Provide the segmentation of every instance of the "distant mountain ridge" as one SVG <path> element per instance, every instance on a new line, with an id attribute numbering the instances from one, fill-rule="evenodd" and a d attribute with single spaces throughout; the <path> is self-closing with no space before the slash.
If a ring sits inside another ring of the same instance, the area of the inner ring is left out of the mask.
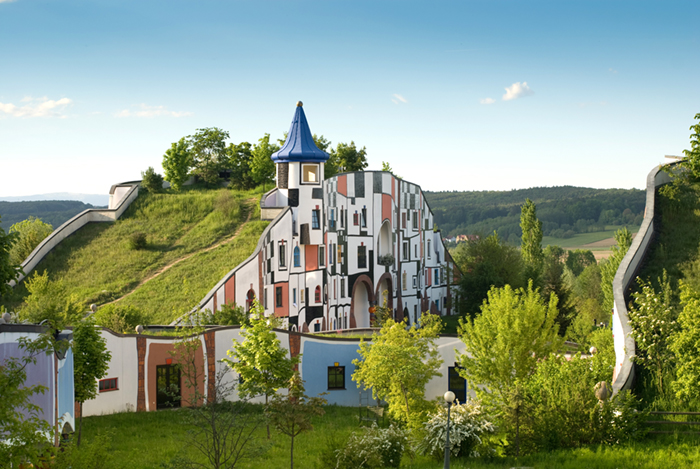
<path id="1" fill-rule="evenodd" d="M 108 205 L 109 201 L 109 195 L 97 194 L 89 194 L 62 192 L 52 193 L 21 196 L 12 196 L 0 197 L 0 201 L 14 202 L 27 201 L 79 201 L 97 207 L 104 207 Z"/>
<path id="2" fill-rule="evenodd" d="M 646 195 L 645 191 L 637 189 L 599 189 L 569 186 L 539 187 L 506 191 L 479 191 L 425 192 L 426 198 L 435 216 L 435 221 L 442 232 L 443 236 L 455 236 L 459 234 L 489 234 L 496 230 L 500 237 L 518 245 L 521 232 L 519 225 L 520 219 L 520 208 L 528 197 L 536 204 L 538 217 L 543 223 L 543 235 L 561 238 L 570 237 L 577 233 L 604 231 L 606 225 L 620 225 L 639 226 L 643 218 Z"/>
<path id="3" fill-rule="evenodd" d="M 52 225 L 55 229 L 74 216 L 87 209 L 94 208 L 93 205 L 78 201 L 68 200 L 39 200 L 37 201 L 22 201 L 18 202 L 0 201 L 0 227 L 6 231 L 14 224 L 22 221 L 32 216 Z"/>

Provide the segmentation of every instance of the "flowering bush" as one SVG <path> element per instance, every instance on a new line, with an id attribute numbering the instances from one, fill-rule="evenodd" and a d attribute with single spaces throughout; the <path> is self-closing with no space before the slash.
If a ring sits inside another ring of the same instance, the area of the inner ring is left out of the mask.
<path id="1" fill-rule="evenodd" d="M 406 433 L 400 428 L 392 425 L 386 429 L 380 429 L 375 424 L 351 435 L 342 449 L 338 451 L 336 469 L 353 469 L 364 468 L 369 469 L 378 468 L 399 467 L 403 454 L 407 447 L 408 439 Z"/>
<path id="2" fill-rule="evenodd" d="M 485 417 L 481 404 L 475 400 L 468 399 L 466 403 L 452 406 L 450 413 L 450 451 L 453 456 L 478 456 L 476 449 L 482 441 L 482 435 L 495 432 L 495 426 Z M 429 419 L 424 425 L 426 435 L 418 446 L 418 450 L 424 454 L 429 454 L 438 459 L 443 457 L 445 449 L 447 414 L 447 408 L 440 407 L 436 413 L 431 415 Z"/>

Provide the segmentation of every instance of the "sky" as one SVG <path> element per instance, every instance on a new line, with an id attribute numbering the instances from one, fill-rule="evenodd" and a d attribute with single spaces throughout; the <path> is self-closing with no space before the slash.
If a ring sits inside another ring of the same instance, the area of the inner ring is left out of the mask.
<path id="1" fill-rule="evenodd" d="M 276 140 L 288 129 L 298 100 L 302 101 L 312 131 L 336 143 L 353 141 L 367 149 L 369 169 L 379 169 L 386 160 L 397 174 L 427 190 L 508 190 L 528 187 L 569 185 L 602 188 L 644 188 L 647 173 L 667 155 L 679 155 L 687 148 L 695 114 L 700 113 L 700 1 L 498 1 L 298 1 L 0 0 L 0 197 L 59 192 L 107 194 L 112 184 L 137 179 L 150 165 L 160 172 L 163 155 L 172 143 L 205 127 L 218 127 L 230 132 L 231 142 L 255 142 L 267 132 Z"/>

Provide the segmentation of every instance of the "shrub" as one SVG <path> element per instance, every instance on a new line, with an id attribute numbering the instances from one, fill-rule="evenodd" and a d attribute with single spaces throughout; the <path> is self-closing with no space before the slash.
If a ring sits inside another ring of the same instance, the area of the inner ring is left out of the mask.
<path id="1" fill-rule="evenodd" d="M 344 447 L 337 453 L 336 469 L 357 469 L 362 468 L 366 469 L 394 467 L 399 467 L 404 452 L 407 448 L 408 439 L 404 430 L 393 425 L 386 429 L 380 429 L 374 423 L 371 427 L 367 427 L 359 432 L 353 432 Z"/>
<path id="2" fill-rule="evenodd" d="M 453 406 L 450 415 L 450 452 L 452 456 L 480 456 L 476 449 L 482 442 L 482 435 L 496 432 L 492 422 L 488 420 L 479 401 L 468 399 L 466 403 Z M 424 454 L 432 455 L 435 459 L 440 460 L 444 456 L 446 435 L 447 415 L 447 408 L 440 406 L 436 413 L 432 414 L 424 426 L 426 434 L 418 446 L 418 451 Z"/>
<path id="3" fill-rule="evenodd" d="M 242 306 L 225 304 L 220 306 L 220 309 L 214 313 L 208 310 L 206 312 L 203 316 L 200 321 L 203 324 L 220 325 L 244 325 L 248 323 L 248 315 Z"/>
<path id="4" fill-rule="evenodd" d="M 100 308 L 94 315 L 96 323 L 113 331 L 119 333 L 134 333 L 136 326 L 147 322 L 145 316 L 141 310 L 133 306 L 114 304 L 109 304 Z"/>
<path id="5" fill-rule="evenodd" d="M 142 250 L 146 248 L 147 244 L 146 235 L 141 232 L 136 232 L 131 234 L 128 240 L 129 248 L 133 250 Z"/>
<path id="6" fill-rule="evenodd" d="M 162 191 L 163 183 L 163 178 L 160 174 L 156 173 L 153 167 L 149 167 L 146 171 L 141 173 L 142 176 L 141 187 L 151 193 L 157 193 Z"/>

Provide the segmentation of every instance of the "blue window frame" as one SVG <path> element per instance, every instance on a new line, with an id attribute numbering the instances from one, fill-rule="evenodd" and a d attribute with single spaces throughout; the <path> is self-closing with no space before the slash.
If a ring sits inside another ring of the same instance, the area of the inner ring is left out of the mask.
<path id="1" fill-rule="evenodd" d="M 293 252 L 294 260 L 294 267 L 300 267 L 300 250 L 298 246 L 296 247 L 295 247 Z"/>
<path id="2" fill-rule="evenodd" d="M 320 229 L 320 222 L 319 218 L 320 214 L 320 210 L 312 210 L 312 229 Z"/>

